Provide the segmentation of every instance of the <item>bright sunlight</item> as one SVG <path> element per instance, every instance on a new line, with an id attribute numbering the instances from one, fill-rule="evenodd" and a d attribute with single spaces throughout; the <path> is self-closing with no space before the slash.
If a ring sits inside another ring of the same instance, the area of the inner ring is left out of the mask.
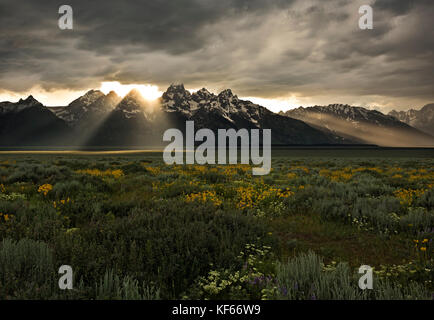
<path id="1" fill-rule="evenodd" d="M 159 90 L 158 86 L 152 85 L 134 84 L 130 84 L 126 85 L 122 84 L 117 81 L 109 81 L 107 82 L 102 82 L 99 90 L 106 94 L 112 91 L 116 92 L 119 96 L 124 97 L 129 92 L 133 89 L 137 89 L 146 100 L 155 100 L 161 96 L 163 92 Z"/>

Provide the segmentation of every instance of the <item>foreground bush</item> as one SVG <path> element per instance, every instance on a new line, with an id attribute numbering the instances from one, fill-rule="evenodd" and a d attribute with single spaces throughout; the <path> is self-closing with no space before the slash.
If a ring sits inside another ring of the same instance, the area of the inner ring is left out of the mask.
<path id="1" fill-rule="evenodd" d="M 295 258 L 291 259 L 284 263 L 278 262 L 276 266 L 276 282 L 268 287 L 266 291 L 270 293 L 267 298 L 273 299 L 304 300 L 309 299 L 314 300 L 318 299 L 323 300 L 358 300 L 362 299 L 385 300 L 410 299 L 413 300 L 428 299 L 432 298 L 431 293 L 422 285 L 416 282 L 409 282 L 404 285 L 399 282 L 394 282 L 374 275 L 373 289 L 361 290 L 358 286 L 358 280 L 361 275 L 353 272 L 346 263 L 324 265 L 321 258 L 315 254 L 311 252 L 306 254 L 302 254 Z"/>
<path id="2" fill-rule="evenodd" d="M 26 239 L 22 239 L 18 242 L 8 239 L 4 239 L 0 244 L 0 299 L 14 298 L 35 299 L 49 297 L 54 287 L 57 283 L 52 252 L 45 243 Z"/>

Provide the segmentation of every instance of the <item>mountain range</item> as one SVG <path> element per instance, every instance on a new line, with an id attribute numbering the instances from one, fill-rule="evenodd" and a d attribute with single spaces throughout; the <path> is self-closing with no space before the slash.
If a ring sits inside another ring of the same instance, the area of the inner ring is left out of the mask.
<path id="1" fill-rule="evenodd" d="M 433 146 L 434 138 L 428 133 L 417 127 L 406 123 L 395 117 L 393 113 L 386 115 L 376 110 L 370 110 L 365 108 L 339 104 L 332 104 L 327 106 L 314 106 L 305 108 L 301 107 L 282 112 L 280 114 L 303 121 L 320 130 L 338 135 L 347 139 L 361 143 L 395 147 L 416 146 L 420 147 L 425 146 Z M 434 121 L 431 117 L 431 127 Z"/>
<path id="2" fill-rule="evenodd" d="M 434 136 L 434 104 L 427 104 L 419 110 L 412 109 L 407 111 L 397 111 L 393 110 L 388 114 L 399 120 L 411 126 L 427 133 Z"/>
<path id="3" fill-rule="evenodd" d="M 45 107 L 31 96 L 15 103 L 7 102 L 0 102 L 0 146 L 108 146 L 119 147 L 142 146 L 158 146 L 167 145 L 162 140 L 164 131 L 169 128 L 177 128 L 185 132 L 185 121 L 190 120 L 194 121 L 196 130 L 207 128 L 212 130 L 233 128 L 237 130 L 242 128 L 251 129 L 272 129 L 272 143 L 276 145 L 319 145 L 372 144 L 398 146 L 434 145 L 434 138 L 422 129 L 397 119 L 401 114 L 385 115 L 377 111 L 343 105 L 316 106 L 307 108 L 302 107 L 277 114 L 262 106 L 238 98 L 229 88 L 215 95 L 204 88 L 191 94 L 182 84 L 173 84 L 163 94 L 157 101 L 148 101 L 141 96 L 140 92 L 134 89 L 121 99 L 114 91 L 105 94 L 98 90 L 91 90 L 65 107 Z M 408 121 L 414 121 L 414 117 L 410 117 Z M 426 127 L 430 125 L 420 120 Z"/>

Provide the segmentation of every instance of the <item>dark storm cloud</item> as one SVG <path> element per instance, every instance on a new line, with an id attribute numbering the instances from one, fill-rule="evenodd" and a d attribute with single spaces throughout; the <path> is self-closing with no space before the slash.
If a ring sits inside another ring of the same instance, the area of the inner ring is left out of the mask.
<path id="1" fill-rule="evenodd" d="M 82 43 L 83 48 L 101 51 L 110 50 L 111 46 L 128 45 L 141 45 L 148 50 L 164 50 L 174 54 L 178 54 L 196 50 L 202 47 L 207 42 L 207 37 L 199 32 L 204 25 L 214 23 L 225 17 L 240 16 L 257 12 L 264 14 L 268 9 L 283 7 L 293 1 L 289 0 L 255 0 L 251 1 L 247 0 L 155 0 L 151 1 L 110 1 L 91 1 L 92 9 L 87 4 L 80 8 L 84 15 L 77 14 L 77 23 L 91 27 L 92 32 L 88 32 L 87 28 L 79 32 L 81 36 L 85 37 L 86 41 Z"/>
<path id="2" fill-rule="evenodd" d="M 198 50 L 206 44 L 207 36 L 200 33 L 202 26 L 217 22 L 221 18 L 235 16 L 240 17 L 247 14 L 258 13 L 264 14 L 270 9 L 283 7 L 291 2 L 291 0 L 271 0 L 266 1 L 256 0 L 172 0 L 130 1 L 67 1 L 74 11 L 74 31 L 62 31 L 57 28 L 58 8 L 65 2 L 55 1 L 26 1 L 4 0 L 0 7 L 0 29 L 2 33 L 0 39 L 0 70 L 4 73 L 10 71 L 19 72 L 40 73 L 42 84 L 48 87 L 55 84 L 50 81 L 52 74 L 60 74 L 59 70 L 64 69 L 63 78 L 58 79 L 58 85 L 72 86 L 80 86 L 82 82 L 69 82 L 71 70 L 65 69 L 65 61 L 79 59 L 83 54 L 79 50 L 89 52 L 89 60 L 102 64 L 104 55 L 113 62 L 120 62 L 128 58 L 129 54 L 149 52 L 155 50 L 161 50 L 174 55 Z M 13 90 L 16 83 L 12 80 L 8 83 L 0 82 L 5 88 Z M 52 61 L 51 67 L 57 71 L 47 70 L 47 59 Z M 89 76 L 87 70 L 83 68 L 83 77 Z M 20 83 L 19 88 L 25 87 L 26 83 Z"/>
<path id="3" fill-rule="evenodd" d="M 392 12 L 395 14 L 404 14 L 408 12 L 411 9 L 415 2 L 414 0 L 401 1 L 391 0 L 380 0 L 382 1 L 377 1 L 376 6 L 378 8 L 383 10 L 387 10 Z"/>
<path id="4" fill-rule="evenodd" d="M 256 95 L 264 97 L 277 97 L 295 93 L 302 96 L 314 96 L 326 93 L 338 97 L 344 95 L 376 95 L 392 97 L 419 97 L 426 100 L 434 99 L 433 94 L 434 5 L 428 0 L 409 1 L 405 0 L 329 0 L 228 0 L 78 1 L 67 1 L 74 8 L 74 30 L 59 30 L 57 26 L 59 6 L 66 3 L 58 1 L 29 1 L 3 0 L 0 5 L 0 90 L 23 91 L 37 84 L 48 90 L 63 88 L 82 89 L 99 86 L 100 81 L 120 81 L 124 83 L 153 83 L 163 87 L 173 82 L 184 82 L 189 87 L 208 86 L 215 89 L 230 87 L 240 95 Z M 360 30 L 358 26 L 358 7 L 363 4 L 370 4 L 374 10 L 374 30 Z"/>
<path id="5" fill-rule="evenodd" d="M 381 0 L 377 0 L 375 4 L 375 7 L 381 10 L 386 10 L 391 12 L 394 14 L 400 15 L 408 13 L 410 10 L 416 6 L 426 5 L 430 5 L 432 2 L 432 0 Z"/>

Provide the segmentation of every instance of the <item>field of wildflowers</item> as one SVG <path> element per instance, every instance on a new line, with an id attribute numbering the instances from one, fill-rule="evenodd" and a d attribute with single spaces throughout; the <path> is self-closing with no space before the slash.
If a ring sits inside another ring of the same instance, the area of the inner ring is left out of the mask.
<path id="1" fill-rule="evenodd" d="M 434 159 L 428 156 L 413 158 L 372 154 L 368 157 L 346 156 L 317 157 L 285 154 L 273 158 L 272 172 L 266 176 L 252 176 L 250 165 L 203 166 L 199 165 L 166 166 L 160 154 L 154 154 L 102 155 L 94 156 L 9 154 L 0 156 L 0 299 L 432 299 L 434 291 L 434 189 Z M 358 289 L 358 267 L 364 264 L 374 267 L 374 290 Z M 59 290 L 57 269 L 62 265 L 70 265 L 74 272 L 74 290 Z"/>

